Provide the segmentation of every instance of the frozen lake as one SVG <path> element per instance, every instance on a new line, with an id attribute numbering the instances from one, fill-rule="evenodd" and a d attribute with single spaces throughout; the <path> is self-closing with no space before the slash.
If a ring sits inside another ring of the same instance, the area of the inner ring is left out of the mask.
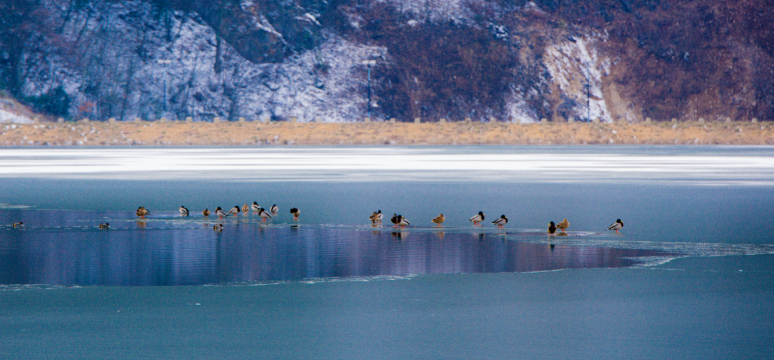
<path id="1" fill-rule="evenodd" d="M 762 358 L 774 350 L 774 254 L 774 148 L 768 147 L 381 147 L 373 148 L 67 149 L 0 149 L 0 333 L 2 358 L 111 358 L 119 348 L 130 358 L 411 358 Z M 280 215 L 265 223 L 253 214 L 222 219 L 202 217 L 202 210 L 253 203 L 280 206 Z M 567 236 L 548 236 L 545 227 L 566 217 L 571 221 Z M 393 229 L 388 219 L 395 212 L 412 221 L 406 229 Z M 384 225 L 371 227 L 367 216 L 378 209 L 385 213 Z M 619 217 L 627 224 L 619 235 L 604 228 Z M 487 216 L 483 226 L 475 228 L 467 219 L 482 210 Z M 133 210 L 142 205 L 153 212 L 146 220 L 137 220 Z M 502 230 L 490 223 L 503 213 L 511 220 Z M 433 227 L 430 220 L 441 212 L 447 219 L 442 228 Z M 292 220 L 288 208 L 301 208 L 301 220 Z M 180 204 L 191 210 L 189 218 L 176 214 Z M 110 231 L 96 228 L 102 222 L 111 222 Z M 211 229 L 216 222 L 225 225 L 222 233 Z M 23 229 L 9 226 L 23 220 Z M 135 341 L 120 341 L 131 334 Z"/>

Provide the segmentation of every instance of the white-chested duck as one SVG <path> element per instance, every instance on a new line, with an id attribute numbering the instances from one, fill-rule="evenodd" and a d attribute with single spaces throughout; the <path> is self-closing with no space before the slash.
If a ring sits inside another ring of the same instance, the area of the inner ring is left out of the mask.
<path id="1" fill-rule="evenodd" d="M 410 222 L 405 218 L 401 216 L 403 215 L 398 215 L 398 224 L 399 226 L 404 227 L 410 225 Z"/>
<path id="2" fill-rule="evenodd" d="M 484 213 L 480 211 L 478 214 L 470 218 L 469 221 L 473 222 L 474 225 L 479 225 L 485 218 L 485 217 Z"/>
<path id="3" fill-rule="evenodd" d="M 267 219 L 271 219 L 272 217 L 272 216 L 269 212 L 262 208 L 260 208 L 258 214 L 262 219 L 262 221 L 265 221 Z"/>
<path id="4" fill-rule="evenodd" d="M 240 207 L 237 205 L 235 205 L 228 213 L 229 215 L 238 216 L 240 212 Z"/>
<path id="5" fill-rule="evenodd" d="M 501 217 L 492 222 L 495 225 L 499 228 L 503 228 L 504 225 L 508 223 L 508 220 L 506 216 L 505 215 L 501 215 Z"/>
<path id="6" fill-rule="evenodd" d="M 607 227 L 608 230 L 615 230 L 616 233 L 618 233 L 618 230 L 622 229 L 624 227 L 624 223 L 620 220 L 622 219 L 617 219 L 614 223 Z"/>

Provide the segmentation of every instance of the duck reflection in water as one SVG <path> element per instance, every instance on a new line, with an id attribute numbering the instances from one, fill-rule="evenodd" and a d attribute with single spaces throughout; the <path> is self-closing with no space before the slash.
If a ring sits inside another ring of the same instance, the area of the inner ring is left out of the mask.
<path id="1" fill-rule="evenodd" d="M 400 232 L 398 231 L 394 231 L 396 232 L 391 232 L 391 234 L 393 238 L 393 240 L 406 240 L 409 234 L 409 233 Z"/>
<path id="2" fill-rule="evenodd" d="M 435 233 L 439 240 L 444 240 L 445 234 L 445 232 L 439 232 Z"/>

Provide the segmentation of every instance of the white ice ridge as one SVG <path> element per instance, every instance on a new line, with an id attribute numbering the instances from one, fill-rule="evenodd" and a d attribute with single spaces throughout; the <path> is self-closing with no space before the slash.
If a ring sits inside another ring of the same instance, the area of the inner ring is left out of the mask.
<path id="1" fill-rule="evenodd" d="M 469 151 L 405 148 L 293 148 L 271 149 L 208 149 L 9 149 L 0 151 L 0 177 L 78 177 L 134 179 L 174 179 L 183 178 L 192 173 L 209 178 L 251 181 L 258 177 L 265 181 L 293 179 L 298 180 L 364 180 L 379 181 L 412 179 L 419 180 L 437 180 L 442 173 L 447 181 L 476 179 L 481 180 L 494 180 L 528 178 L 547 179 L 551 181 L 620 180 L 638 181 L 653 180 L 702 184 L 721 184 L 774 185 L 774 156 L 741 156 L 737 153 L 721 154 L 630 155 L 607 152 L 580 154 L 548 153 L 511 153 L 481 149 Z"/>
<path id="2" fill-rule="evenodd" d="M 342 277 L 318 278 L 307 278 L 295 280 L 258 281 L 238 282 L 233 282 L 218 284 L 208 284 L 203 286 L 212 287 L 228 287 L 251 286 L 255 286 L 276 285 L 292 283 L 312 284 L 338 282 L 361 282 L 384 281 L 410 280 L 418 275 L 376 275 L 374 276 L 364 276 Z"/>
<path id="3" fill-rule="evenodd" d="M 662 252 L 667 254 L 659 257 L 637 257 L 637 261 L 644 261 L 640 266 L 648 266 L 661 264 L 676 258 L 689 257 L 706 257 L 752 255 L 774 255 L 774 244 L 738 244 L 714 243 L 668 242 L 634 241 L 622 241 L 618 239 L 605 239 L 542 237 L 538 239 L 527 239 L 520 236 L 519 240 L 533 243 L 576 246 L 583 247 L 597 247 L 640 250 L 649 250 Z"/>
<path id="4" fill-rule="evenodd" d="M 32 206 L 24 205 L 15 205 L 3 203 L 0 203 L 0 210 L 19 209 L 27 209 L 32 208 Z"/>

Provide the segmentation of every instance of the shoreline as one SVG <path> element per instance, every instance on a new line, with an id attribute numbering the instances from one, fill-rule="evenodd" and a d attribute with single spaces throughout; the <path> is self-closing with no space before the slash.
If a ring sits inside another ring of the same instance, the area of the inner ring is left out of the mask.
<path id="1" fill-rule="evenodd" d="M 243 122 L 209 123 L 205 122 L 87 122 L 24 124 L 0 124 L 0 147 L 73 146 L 105 147 L 118 146 L 256 146 L 309 145 L 314 146 L 337 145 L 550 145 L 774 145 L 774 128 L 770 122 L 710 122 L 606 123 L 541 123 L 530 124 L 457 122 L 451 123 L 393 123 L 383 122 L 361 123 L 301 123 L 281 122 L 277 123 Z"/>

